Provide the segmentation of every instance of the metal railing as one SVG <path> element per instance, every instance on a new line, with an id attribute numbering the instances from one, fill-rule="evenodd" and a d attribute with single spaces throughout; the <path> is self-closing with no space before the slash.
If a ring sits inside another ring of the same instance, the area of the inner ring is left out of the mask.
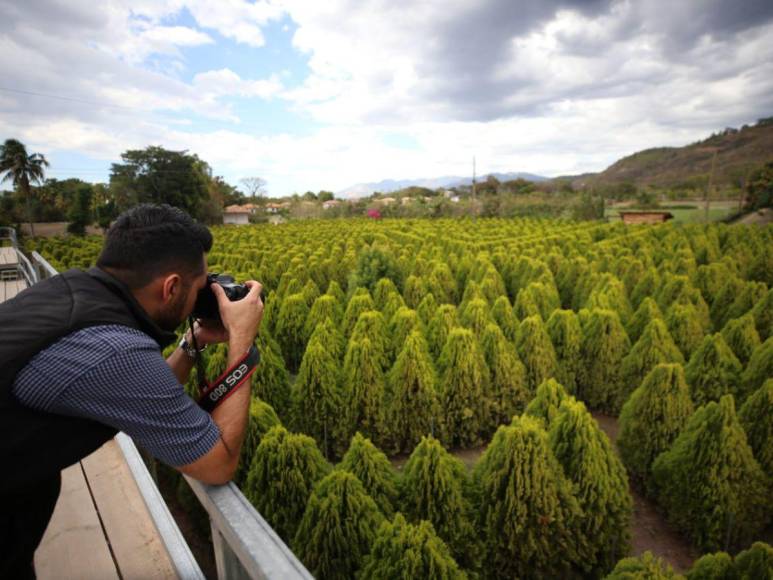
<path id="1" fill-rule="evenodd" d="M 18 248 L 18 239 L 14 228 L 7 227 L 0 227 L 0 240 L 6 239 L 10 241 L 17 258 L 16 269 L 16 275 L 24 279 L 29 287 L 34 285 L 39 279 L 35 270 L 26 255 Z"/>
<path id="2" fill-rule="evenodd" d="M 313 580 L 312 576 L 277 534 L 233 483 L 220 486 L 209 486 L 189 477 L 184 476 L 199 501 L 209 516 L 218 580 L 240 580 L 246 578 L 273 580 Z M 180 578 L 197 580 L 204 577 L 148 470 L 132 440 L 122 432 L 116 438 L 135 480 Z M 39 280 L 53 277 L 59 273 L 38 252 L 32 251 L 32 257 Z"/>

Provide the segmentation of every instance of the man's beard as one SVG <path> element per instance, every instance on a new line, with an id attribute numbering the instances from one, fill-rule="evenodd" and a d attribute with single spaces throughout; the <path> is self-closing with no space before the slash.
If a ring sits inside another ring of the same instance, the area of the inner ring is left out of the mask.
<path id="1" fill-rule="evenodd" d="M 168 332 L 175 332 L 177 329 L 185 320 L 184 312 L 190 290 L 190 286 L 182 292 L 178 299 L 171 304 L 168 308 L 157 316 L 156 321 L 159 327 Z"/>

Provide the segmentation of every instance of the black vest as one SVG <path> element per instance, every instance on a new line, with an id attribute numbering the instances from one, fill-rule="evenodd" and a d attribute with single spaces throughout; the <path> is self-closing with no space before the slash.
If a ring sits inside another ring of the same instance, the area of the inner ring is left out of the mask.
<path id="1" fill-rule="evenodd" d="M 61 470 L 89 455 L 117 433 L 115 429 L 92 420 L 36 411 L 18 403 L 12 394 L 12 386 L 18 373 L 35 354 L 66 335 L 87 327 L 111 324 L 119 324 L 142 331 L 150 336 L 163 348 L 174 340 L 175 335 L 159 328 L 136 301 L 126 286 L 102 270 L 93 267 L 86 272 L 74 269 L 39 283 L 0 305 L 0 465 L 4 465 L 0 483 L 0 495 L 20 493 L 25 486 L 58 475 Z"/>

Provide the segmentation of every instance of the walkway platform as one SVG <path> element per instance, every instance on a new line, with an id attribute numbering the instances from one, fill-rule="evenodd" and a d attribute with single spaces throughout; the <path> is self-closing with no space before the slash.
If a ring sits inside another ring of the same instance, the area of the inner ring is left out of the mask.
<path id="1" fill-rule="evenodd" d="M 9 300 L 28 287 L 24 279 L 20 280 L 6 281 L 0 281 L 0 302 L 4 302 L 5 300 Z"/>
<path id="2" fill-rule="evenodd" d="M 35 555 L 35 568 L 39 579 L 157 579 L 178 578 L 176 570 L 159 534 L 116 440 L 111 440 L 94 453 L 62 472 L 62 490 L 51 521 Z"/>

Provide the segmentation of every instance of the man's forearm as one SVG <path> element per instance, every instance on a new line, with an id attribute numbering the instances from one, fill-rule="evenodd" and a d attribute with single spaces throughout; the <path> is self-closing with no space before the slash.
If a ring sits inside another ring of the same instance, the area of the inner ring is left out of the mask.
<path id="1" fill-rule="evenodd" d="M 182 384 L 186 383 L 190 375 L 191 370 L 194 365 L 194 360 L 186 354 L 179 346 L 166 360 L 167 364 L 170 366 L 178 381 Z"/>
<path id="2" fill-rule="evenodd" d="M 250 383 L 248 381 L 234 392 L 212 412 L 212 418 L 220 429 L 223 442 L 231 457 L 237 460 L 244 440 L 249 419 Z M 229 342 L 228 357 L 228 368 L 234 367 L 242 358 L 253 343 L 249 340 L 241 340 L 233 337 Z"/>

